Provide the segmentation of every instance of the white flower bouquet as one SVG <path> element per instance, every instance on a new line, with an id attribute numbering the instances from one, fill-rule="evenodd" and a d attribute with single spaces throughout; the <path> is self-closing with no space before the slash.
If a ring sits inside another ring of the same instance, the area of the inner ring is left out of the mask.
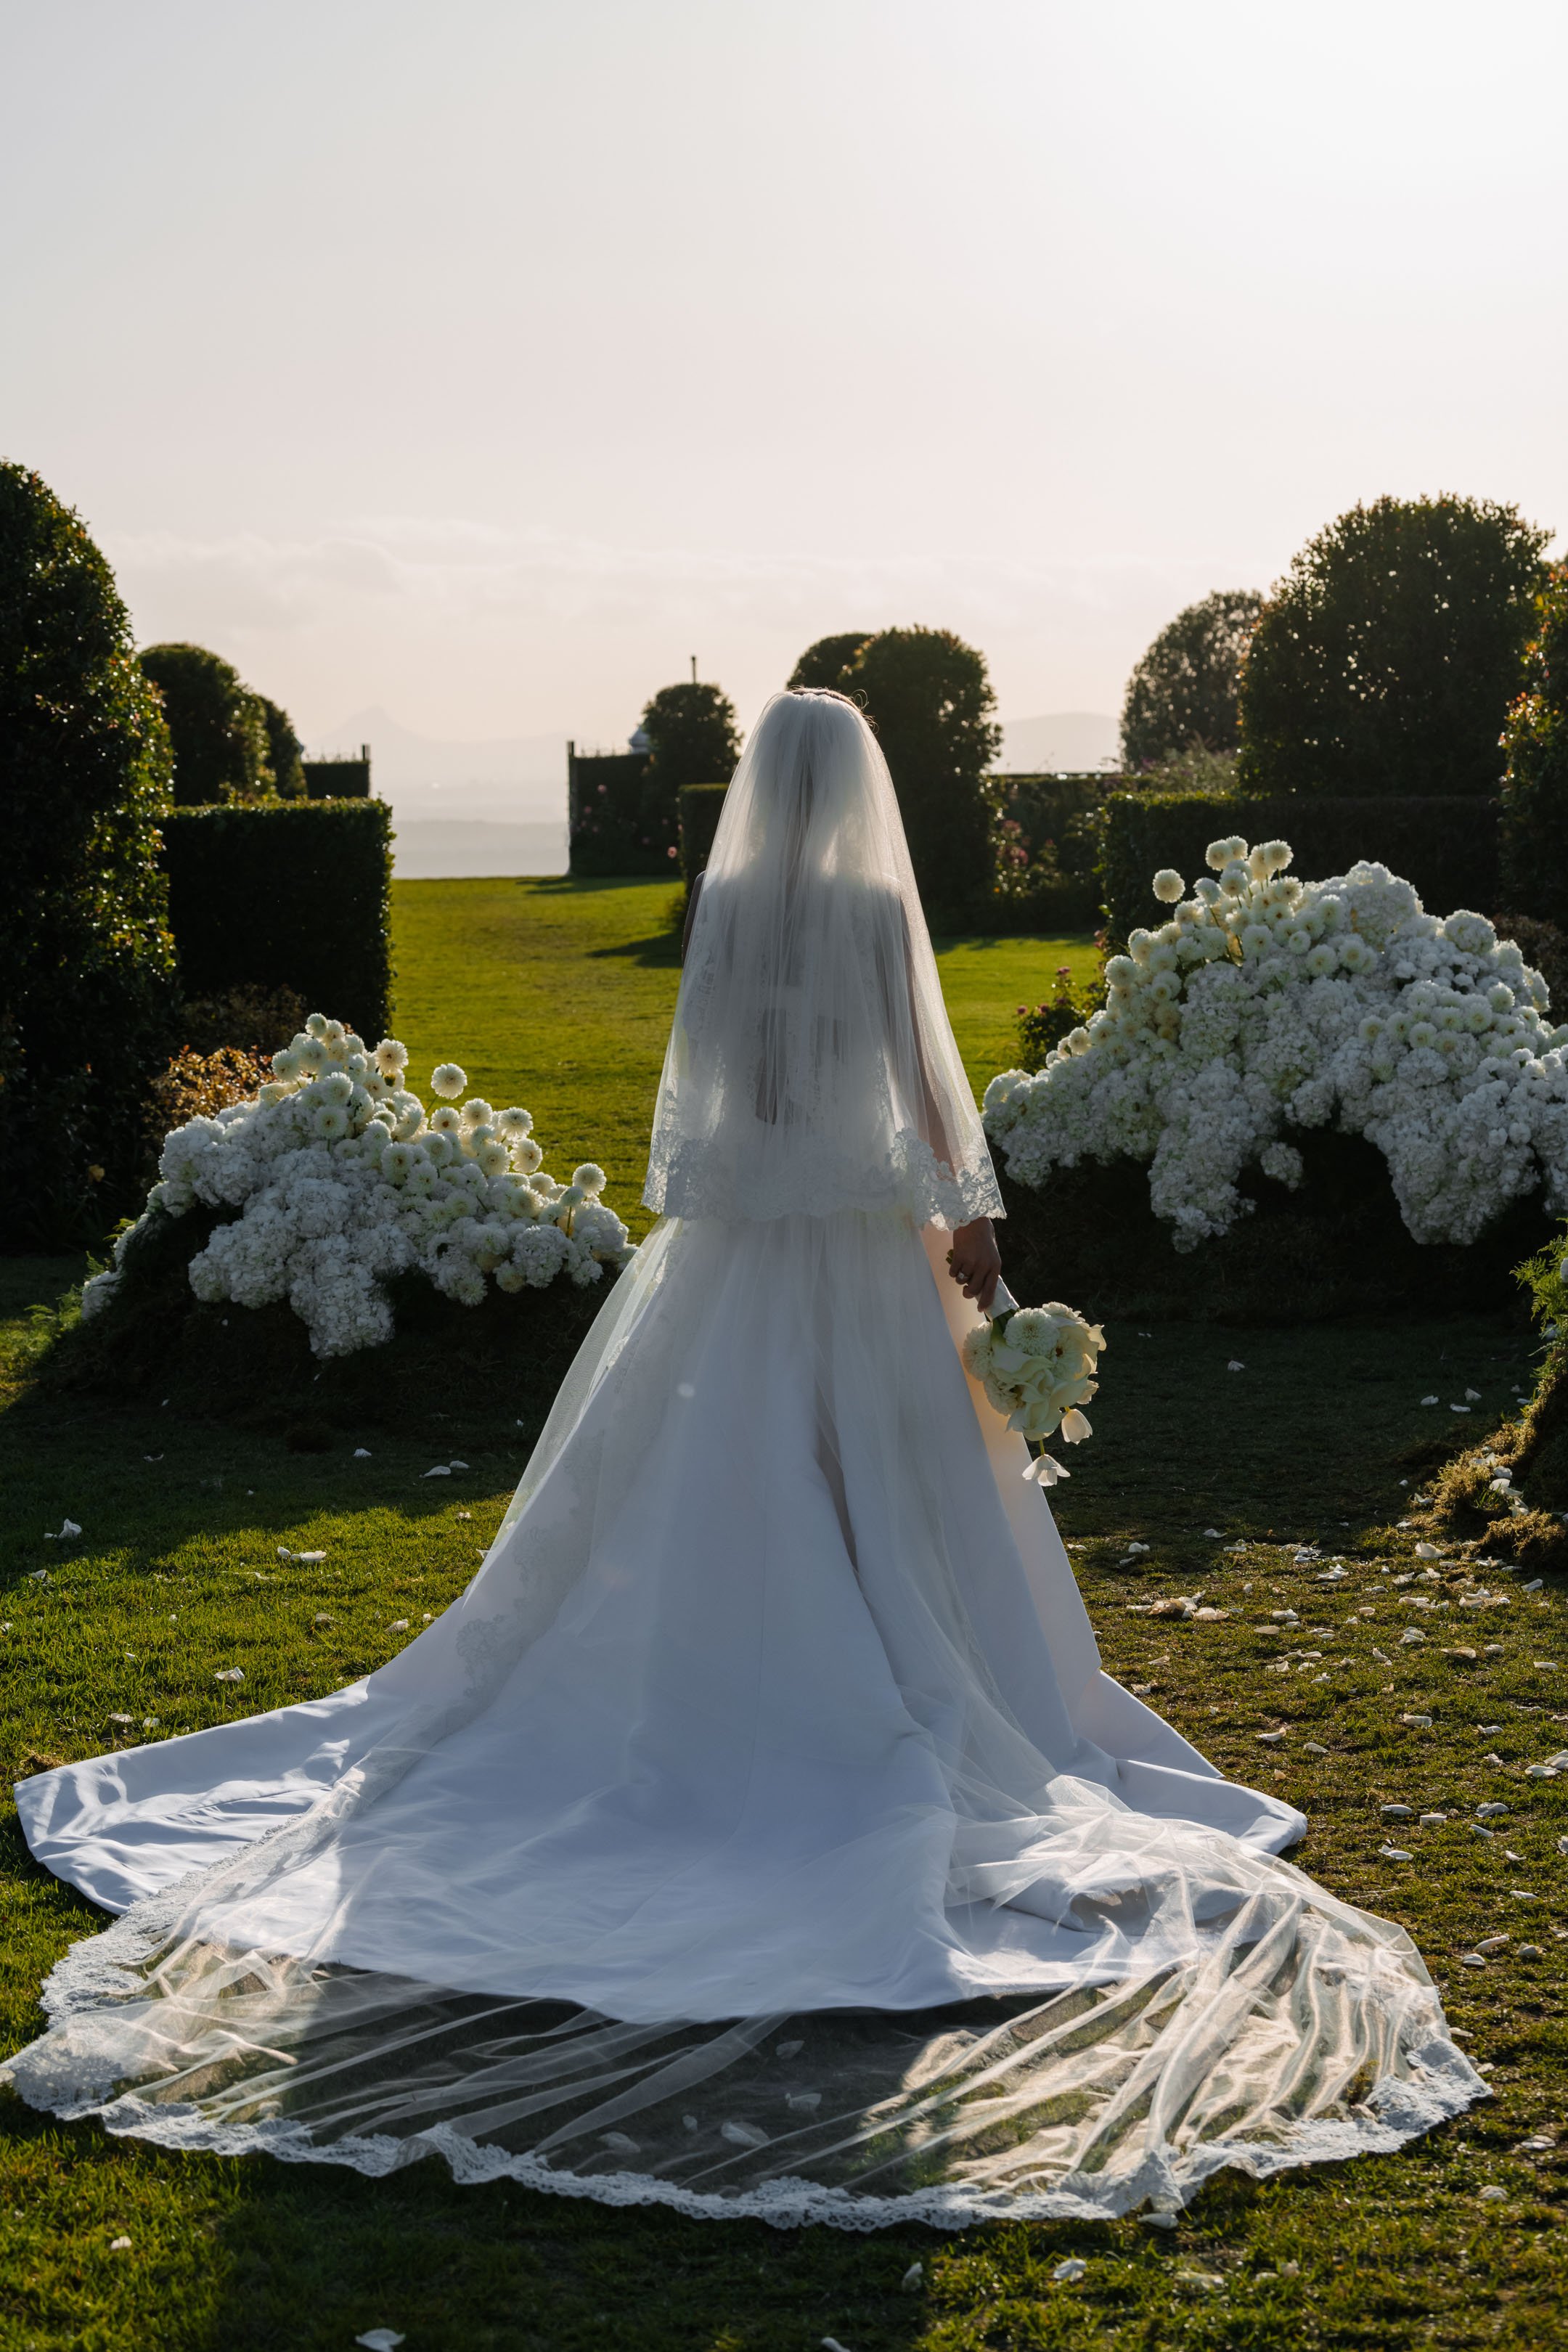
<path id="1" fill-rule="evenodd" d="M 272 1076 L 255 1097 L 188 1122 L 167 1136 L 144 1214 L 116 1241 L 113 1265 L 84 1287 L 82 1315 L 99 1313 L 121 1287 L 126 1259 L 155 1219 L 181 1217 L 197 1204 L 233 1212 L 189 1263 L 189 1282 L 199 1299 L 256 1307 L 286 1299 L 308 1328 L 311 1349 L 322 1359 L 387 1341 L 394 1328 L 385 1279 L 418 1270 L 445 1295 L 470 1307 L 483 1303 L 489 1277 L 504 1292 L 544 1287 L 563 1274 L 580 1286 L 595 1282 L 633 1255 L 625 1224 L 601 1200 L 605 1171 L 585 1161 L 563 1185 L 545 1172 L 529 1112 L 463 1097 L 468 1077 L 455 1062 L 437 1066 L 431 1089 L 444 1100 L 431 1114 L 405 1084 L 407 1048 L 389 1038 L 372 1049 L 340 1023 L 315 1013 L 290 1045 L 271 1058 Z"/>
<path id="2" fill-rule="evenodd" d="M 1065 1443 L 1080 1444 L 1093 1433 L 1081 1407 L 1098 1392 L 1097 1362 L 1105 1344 L 1103 1329 L 1059 1301 L 1037 1307 L 1020 1307 L 999 1284 L 991 1317 L 966 1335 L 963 1348 L 963 1364 L 1012 1428 L 1040 1447 L 1025 1475 L 1047 1487 L 1070 1475 L 1044 1452 L 1043 1440 L 1058 1431 Z"/>
<path id="3" fill-rule="evenodd" d="M 1107 961 L 1107 1003 L 1052 1051 L 1037 1074 L 1012 1069 L 993 1079 L 984 1100 L 986 1129 L 1016 1181 L 1038 1187 L 1054 1167 L 1128 1157 L 1149 1163 L 1151 1204 L 1182 1251 L 1225 1232 L 1253 1205 L 1237 1188 L 1249 1163 L 1288 1188 L 1300 1184 L 1304 1162 L 1287 1132 L 1331 1126 L 1368 1138 L 1384 1154 L 1405 1224 L 1418 1242 L 1469 1243 L 1513 1199 L 1543 1185 L 1550 1212 L 1568 1210 L 1568 1028 L 1552 1024 L 1545 982 L 1480 914 L 1427 915 L 1413 887 L 1380 865 L 1360 862 L 1344 876 L 1306 884 L 1289 875 L 1290 845 L 1230 838 L 1214 843 L 1190 898 L 1181 874 L 1163 868 L 1152 882 L 1171 918 L 1155 930 L 1134 929 L 1126 952 Z"/>

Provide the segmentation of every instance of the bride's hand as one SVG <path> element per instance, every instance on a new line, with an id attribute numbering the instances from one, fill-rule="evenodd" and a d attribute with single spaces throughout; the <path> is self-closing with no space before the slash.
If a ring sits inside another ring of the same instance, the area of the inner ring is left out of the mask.
<path id="1" fill-rule="evenodd" d="M 974 1299 L 984 1312 L 988 1312 L 1001 1273 L 1001 1260 L 991 1219 L 983 1216 L 954 1231 L 947 1262 L 953 1278 L 961 1284 L 965 1297 Z"/>

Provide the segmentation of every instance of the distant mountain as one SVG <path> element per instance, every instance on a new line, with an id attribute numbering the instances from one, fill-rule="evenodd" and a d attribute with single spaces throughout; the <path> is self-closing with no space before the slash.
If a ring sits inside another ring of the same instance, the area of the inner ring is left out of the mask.
<path id="1" fill-rule="evenodd" d="M 1118 725 L 1111 716 L 1094 713 L 1070 712 L 1050 714 L 1003 723 L 1003 748 L 998 763 L 1000 770 L 1028 772 L 1085 771 L 1115 764 L 1118 754 Z"/>
<path id="2" fill-rule="evenodd" d="M 472 818 L 510 822 L 564 821 L 566 799 L 566 738 L 556 734 L 457 742 L 425 738 L 406 729 L 379 707 L 355 712 L 310 750 L 310 755 L 326 755 L 370 744 L 374 789 L 406 818 Z"/>

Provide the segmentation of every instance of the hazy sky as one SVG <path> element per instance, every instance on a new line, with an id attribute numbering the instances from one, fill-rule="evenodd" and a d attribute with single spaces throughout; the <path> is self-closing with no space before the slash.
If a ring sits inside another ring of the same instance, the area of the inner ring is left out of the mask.
<path id="1" fill-rule="evenodd" d="M 0 0 L 1 452 L 35 466 L 84 516 L 117 565 L 141 636 L 188 635 L 223 650 L 318 743 L 365 703 L 426 734 L 624 736 L 647 693 L 700 661 L 751 716 L 809 638 L 833 628 L 917 621 L 956 627 L 988 653 L 1004 715 L 1116 708 L 1130 663 L 1180 604 L 1215 586 L 1268 585 L 1308 533 L 1360 497 L 1448 489 L 1514 501 L 1533 520 L 1568 530 L 1567 8 L 1546 0 Z"/>

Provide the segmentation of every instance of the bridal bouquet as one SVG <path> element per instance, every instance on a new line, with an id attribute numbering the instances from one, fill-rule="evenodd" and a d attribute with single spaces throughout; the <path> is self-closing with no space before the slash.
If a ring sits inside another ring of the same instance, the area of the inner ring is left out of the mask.
<path id="1" fill-rule="evenodd" d="M 1102 1328 L 1058 1301 L 1037 1307 L 1019 1307 L 1000 1285 L 992 1316 L 966 1336 L 962 1351 L 967 1370 L 981 1383 L 993 1404 L 1032 1445 L 1058 1431 L 1066 1443 L 1079 1444 L 1091 1435 L 1091 1426 L 1080 1407 L 1098 1392 L 1097 1362 L 1105 1344 Z M 1025 1475 L 1046 1487 L 1070 1475 L 1044 1452 L 1043 1444 Z"/>

